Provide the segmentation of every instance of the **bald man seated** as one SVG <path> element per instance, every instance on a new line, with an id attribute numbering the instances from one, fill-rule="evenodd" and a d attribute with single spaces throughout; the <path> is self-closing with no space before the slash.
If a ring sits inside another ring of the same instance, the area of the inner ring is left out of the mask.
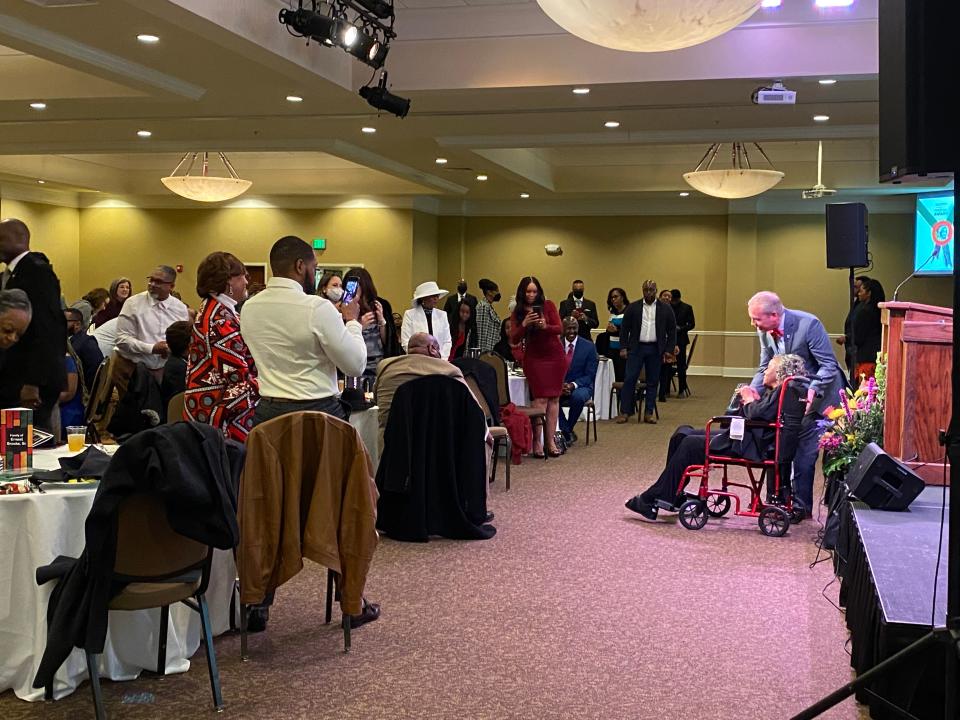
<path id="1" fill-rule="evenodd" d="M 441 375 L 452 378 L 467 385 L 460 369 L 442 358 L 439 342 L 435 337 L 426 333 L 416 333 L 410 338 L 407 350 L 408 354 L 382 360 L 378 365 L 374 391 L 375 401 L 378 407 L 378 418 L 381 448 L 383 444 L 383 434 L 387 425 L 392 400 L 397 388 L 405 382 L 429 375 Z"/>

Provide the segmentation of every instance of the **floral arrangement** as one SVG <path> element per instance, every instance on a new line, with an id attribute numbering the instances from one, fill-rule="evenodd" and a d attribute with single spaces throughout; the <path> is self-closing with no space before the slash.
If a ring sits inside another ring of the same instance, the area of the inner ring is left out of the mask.
<path id="1" fill-rule="evenodd" d="M 883 353 L 878 353 L 875 377 L 863 379 L 859 388 L 855 392 L 847 388 L 840 391 L 838 405 L 824 410 L 825 419 L 817 422 L 823 431 L 818 445 L 824 452 L 824 474 L 829 475 L 845 472 L 869 443 L 873 442 L 883 446 L 883 420 L 886 385 L 886 358 Z"/>

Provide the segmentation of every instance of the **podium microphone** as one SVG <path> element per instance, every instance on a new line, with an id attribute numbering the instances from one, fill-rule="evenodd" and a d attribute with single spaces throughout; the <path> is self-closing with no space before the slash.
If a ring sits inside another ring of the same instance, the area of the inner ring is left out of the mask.
<path id="1" fill-rule="evenodd" d="M 930 262 L 938 256 L 941 248 L 941 246 L 937 245 L 927 260 L 906 277 L 896 288 L 893 294 L 892 302 L 897 302 L 899 292 L 902 287 Z"/>

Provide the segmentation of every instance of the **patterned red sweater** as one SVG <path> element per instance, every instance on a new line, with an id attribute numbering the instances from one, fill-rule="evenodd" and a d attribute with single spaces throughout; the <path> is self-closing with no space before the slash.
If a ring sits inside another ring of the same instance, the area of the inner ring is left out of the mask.
<path id="1" fill-rule="evenodd" d="M 244 442 L 252 426 L 254 413 L 259 397 L 256 366 L 248 348 L 241 335 L 239 318 L 233 311 L 214 298 L 207 298 L 202 303 L 193 329 L 188 355 L 188 366 L 184 410 L 185 419 L 209 424 L 220 429 L 226 438 Z"/>

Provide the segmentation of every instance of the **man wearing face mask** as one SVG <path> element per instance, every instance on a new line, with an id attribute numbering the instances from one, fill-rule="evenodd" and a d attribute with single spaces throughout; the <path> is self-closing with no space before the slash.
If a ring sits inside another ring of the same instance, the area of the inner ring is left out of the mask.
<path id="1" fill-rule="evenodd" d="M 286 236 L 276 242 L 270 251 L 271 277 L 263 291 L 246 301 L 241 318 L 241 331 L 257 366 L 261 398 L 254 417 L 254 425 L 284 414 L 302 411 L 322 411 L 345 421 L 349 413 L 339 399 L 337 367 L 347 376 L 361 376 L 366 363 L 366 349 L 358 316 L 359 303 L 357 299 L 337 310 L 331 302 L 315 294 L 315 275 L 317 262 L 312 248 L 299 237 Z"/>
<path id="2" fill-rule="evenodd" d="M 492 351 L 499 340 L 501 321 L 492 304 L 501 301 L 501 295 L 497 284 L 491 280 L 484 278 L 479 281 L 479 286 L 483 294 L 476 307 L 476 319 L 478 343 L 481 352 Z"/>
<path id="3" fill-rule="evenodd" d="M 458 309 L 461 301 L 467 302 L 475 312 L 478 302 L 477 297 L 467 292 L 468 287 L 465 279 L 461 278 L 458 283 L 456 295 L 451 294 L 446 300 L 443 308 L 448 317 L 449 326 L 454 329 L 457 325 L 458 319 Z"/>
<path id="4" fill-rule="evenodd" d="M 575 280 L 572 285 L 572 290 L 567 299 L 561 302 L 559 310 L 561 318 L 574 317 L 578 322 L 578 336 L 591 340 L 591 329 L 599 327 L 599 322 L 596 303 L 584 297 L 584 282 L 580 280 Z"/>
<path id="5" fill-rule="evenodd" d="M 441 348 L 438 339 L 427 333 L 420 332 L 411 336 L 408 344 L 407 355 L 385 359 L 378 364 L 374 395 L 377 406 L 381 445 L 383 445 L 383 434 L 386 427 L 393 397 L 397 389 L 405 382 L 429 375 L 443 375 L 467 384 L 460 368 L 442 358 Z"/>

